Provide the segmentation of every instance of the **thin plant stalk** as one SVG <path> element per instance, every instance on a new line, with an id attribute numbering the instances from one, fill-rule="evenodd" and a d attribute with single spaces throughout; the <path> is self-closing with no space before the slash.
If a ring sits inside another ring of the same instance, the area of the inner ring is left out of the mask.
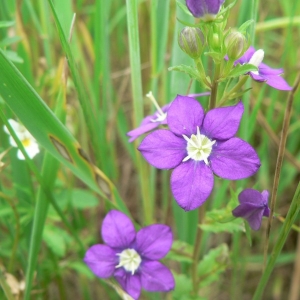
<path id="1" fill-rule="evenodd" d="M 138 0 L 126 0 L 127 16 L 127 25 L 128 29 L 129 49 L 130 56 L 131 76 L 131 80 L 133 103 L 133 109 L 134 107 L 133 115 L 134 127 L 138 126 L 143 116 L 143 102 L 142 81 L 141 74 L 140 51 L 139 41 L 138 18 Z M 143 206 L 144 212 L 144 219 L 146 224 L 152 224 L 153 208 L 151 197 L 149 190 L 148 181 L 148 170 L 146 164 L 142 160 L 139 154 L 136 151 L 136 159 L 138 171 L 140 175 L 140 179 L 142 195 Z"/>
<path id="2" fill-rule="evenodd" d="M 285 149 L 288 132 L 290 121 L 294 96 L 298 87 L 300 83 L 300 72 L 297 77 L 292 90 L 289 95 L 285 112 L 282 129 L 278 153 L 275 170 L 274 179 L 271 196 L 270 207 L 270 215 L 268 221 L 266 233 L 266 238 L 264 250 L 264 267 L 266 266 L 270 235 L 275 207 L 277 194 L 279 183 L 280 176 Z"/>
<path id="3" fill-rule="evenodd" d="M 200 227 L 199 225 L 203 223 L 205 215 L 205 204 L 203 204 L 198 210 L 198 226 L 196 235 L 194 248 L 193 253 L 192 275 L 193 289 L 194 295 L 197 295 L 198 289 L 198 282 L 197 269 L 199 257 L 200 256 L 201 244 L 203 235 L 203 231 Z"/>

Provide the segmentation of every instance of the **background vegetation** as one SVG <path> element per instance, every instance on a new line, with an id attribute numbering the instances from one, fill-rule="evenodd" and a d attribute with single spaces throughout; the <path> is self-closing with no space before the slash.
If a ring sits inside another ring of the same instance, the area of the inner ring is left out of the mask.
<path id="1" fill-rule="evenodd" d="M 205 91 L 200 84 L 190 82 L 189 77 L 181 73 L 167 71 L 170 66 L 193 63 L 180 49 L 177 43 L 177 35 L 183 26 L 176 19 L 186 18 L 174 0 L 146 0 L 136 1 L 106 0 L 56 0 L 51 8 L 51 1 L 1 0 L 0 5 L 0 47 L 21 73 L 16 72 L 1 54 L 0 65 L 0 91 L 1 129 L 7 117 L 16 119 L 15 113 L 31 132 L 37 135 L 43 151 L 30 163 L 16 159 L 16 148 L 11 149 L 0 161 L 0 288 L 0 299 L 5 299 L 4 289 L 9 289 L 6 278 L 15 289 L 14 297 L 21 300 L 24 295 L 24 285 L 33 287 L 28 299 L 118 299 L 118 295 L 107 283 L 96 278 L 81 261 L 88 246 L 101 242 L 99 231 L 103 217 L 112 207 L 130 213 L 135 223 L 143 226 L 157 222 L 171 225 L 177 242 L 165 261 L 175 273 L 186 274 L 190 260 L 177 255 L 179 250 L 189 254 L 189 245 L 193 245 L 198 221 L 198 211 L 185 212 L 175 203 L 169 189 L 169 172 L 156 170 L 145 163 L 136 149 L 137 143 L 129 144 L 125 133 L 137 126 L 143 117 L 154 109 L 145 95 L 151 90 L 161 106 L 168 103 L 177 95 Z M 258 232 L 251 231 L 252 246 L 244 233 L 223 227 L 205 233 L 201 244 L 201 257 L 216 247 L 217 269 L 210 274 L 203 273 L 202 299 L 251 299 L 258 284 L 262 271 L 266 224 L 266 219 Z M 251 91 L 244 99 L 249 107 L 240 135 L 256 148 L 262 162 L 260 170 L 252 179 L 240 182 L 231 182 L 215 178 L 215 188 L 207 203 L 207 209 L 218 209 L 226 206 L 232 196 L 230 192 L 253 186 L 259 190 L 272 189 L 279 140 L 288 93 L 274 89 L 266 85 L 253 82 Z M 299 72 L 300 1 L 262 1 L 238 1 L 231 13 L 228 23 L 229 27 L 235 27 L 250 19 L 254 2 L 258 3 L 254 46 L 265 50 L 265 62 L 275 68 L 284 68 L 284 76 L 291 86 Z M 276 212 L 270 238 L 270 249 L 273 248 L 299 181 L 300 161 L 299 129 L 300 125 L 300 97 L 298 92 L 295 96 L 277 199 Z M 264 299 L 299 299 L 300 263 L 299 217 L 283 248 L 264 293 Z M 144 299 L 183 299 L 187 282 L 184 274 L 176 277 L 177 289 L 172 295 L 143 294 Z M 10 147 L 7 134 L 0 130 L 0 154 Z M 67 159 L 56 151 L 60 144 L 67 151 Z M 35 105 L 41 99 L 50 109 Z M 213 71 L 208 60 L 205 66 L 209 73 Z M 5 82 L 11 89 L 9 93 L 3 88 Z M 204 97 L 200 100 L 206 107 L 208 98 Z M 37 93 L 25 84 L 24 77 Z M 51 144 L 47 136 L 52 136 L 55 141 Z M 68 42 L 70 27 L 73 38 Z M 74 11 L 77 17 L 71 27 Z M 69 69 L 66 62 L 66 53 L 69 61 Z"/>

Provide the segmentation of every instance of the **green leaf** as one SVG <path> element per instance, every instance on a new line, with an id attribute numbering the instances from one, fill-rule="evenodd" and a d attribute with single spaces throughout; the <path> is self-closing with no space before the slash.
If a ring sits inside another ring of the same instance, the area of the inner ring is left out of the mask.
<path id="1" fill-rule="evenodd" d="M 192 13 L 188 10 L 187 6 L 182 3 L 181 2 L 177 0 L 176 2 L 178 6 L 183 12 L 189 16 L 192 16 L 193 17 Z"/>
<path id="2" fill-rule="evenodd" d="M 224 59 L 224 57 L 221 53 L 215 52 L 205 52 L 204 55 L 209 56 L 214 60 L 218 62 L 219 62 Z"/>
<path id="3" fill-rule="evenodd" d="M 228 264 L 229 252 L 227 244 L 222 244 L 216 248 L 209 251 L 198 265 L 197 269 L 199 280 L 200 287 L 204 287 L 209 285 L 213 282 L 219 280 L 221 273 L 225 271 Z"/>
<path id="4" fill-rule="evenodd" d="M 208 223 L 199 225 L 200 228 L 204 231 L 216 233 L 225 232 L 233 233 L 234 232 L 245 231 L 243 223 L 241 219 L 237 219 L 229 223 L 222 223 L 216 222 L 212 220 L 207 219 L 206 222 Z"/>
<path id="5" fill-rule="evenodd" d="M 95 195 L 91 192 L 86 190 L 80 189 L 73 189 L 72 192 L 71 196 L 72 198 L 72 203 L 73 207 L 79 209 L 83 209 L 95 207 L 99 204 L 99 201 Z"/>
<path id="6" fill-rule="evenodd" d="M 61 228 L 55 227 L 52 225 L 46 225 L 44 229 L 43 235 L 43 239 L 44 241 L 48 246 L 57 256 L 61 257 L 65 256 L 66 252 L 67 243 L 70 242 L 71 238 L 67 232 L 61 230 Z"/>
<path id="7" fill-rule="evenodd" d="M 239 231 L 245 231 L 243 220 L 240 218 L 236 218 L 232 215 L 232 211 L 238 204 L 238 191 L 229 190 L 231 195 L 230 200 L 225 208 L 221 209 L 217 209 L 207 212 L 205 218 L 204 223 L 198 226 L 204 231 L 212 232 L 216 233 L 221 232 L 227 232 L 231 233 Z"/>
<path id="8" fill-rule="evenodd" d="M 4 50 L 3 52 L 6 57 L 11 61 L 15 63 L 22 63 L 24 62 L 23 58 L 20 57 L 16 52 L 8 50 Z"/>
<path id="9" fill-rule="evenodd" d="M 188 74 L 191 78 L 199 81 L 201 77 L 200 78 L 200 74 L 196 68 L 191 66 L 183 65 L 178 65 L 180 66 L 176 66 L 168 68 L 169 71 L 177 71 L 182 72 Z"/>
<path id="10" fill-rule="evenodd" d="M 175 280 L 175 289 L 172 293 L 172 298 L 176 300 L 185 300 L 190 299 L 190 294 L 193 288 L 192 287 L 192 282 L 190 278 L 183 274 L 179 274 L 173 273 Z"/>
<path id="11" fill-rule="evenodd" d="M 75 272 L 81 274 L 85 276 L 89 279 L 91 280 L 95 278 L 94 274 L 91 271 L 83 262 L 79 261 L 75 261 L 68 263 L 67 267 L 71 269 L 77 271 Z"/>
<path id="12" fill-rule="evenodd" d="M 183 262 L 192 263 L 193 261 L 193 247 L 187 243 L 182 241 L 178 241 L 178 240 L 173 242 L 172 247 L 168 254 L 166 258 L 172 260 L 178 261 L 179 262 Z"/>
<path id="13" fill-rule="evenodd" d="M 9 27 L 14 25 L 16 23 L 13 21 L 0 21 L 0 28 L 4 28 Z"/>
<path id="14" fill-rule="evenodd" d="M 4 48 L 12 44 L 19 42 L 22 39 L 18 36 L 14 36 L 12 37 L 7 37 L 0 41 L 0 47 Z"/>
<path id="15" fill-rule="evenodd" d="M 245 33 L 249 26 L 253 24 L 254 22 L 254 20 L 248 20 L 239 27 L 238 31 L 244 34 L 245 34 Z"/>
<path id="16" fill-rule="evenodd" d="M 249 72 L 254 71 L 258 71 L 258 68 L 255 66 L 250 64 L 246 64 L 242 65 L 239 64 L 235 66 L 229 74 L 228 77 L 229 78 L 239 77 L 239 76 L 247 74 Z"/>

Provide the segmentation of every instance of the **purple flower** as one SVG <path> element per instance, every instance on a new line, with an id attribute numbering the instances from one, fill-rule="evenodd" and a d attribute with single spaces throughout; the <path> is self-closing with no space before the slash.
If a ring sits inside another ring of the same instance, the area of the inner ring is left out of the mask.
<path id="1" fill-rule="evenodd" d="M 239 63 L 241 64 L 245 64 L 249 63 L 257 67 L 259 71 L 253 71 L 249 72 L 250 76 L 256 81 L 265 82 L 270 86 L 279 90 L 290 90 L 293 88 L 279 75 L 283 74 L 283 69 L 273 69 L 268 66 L 262 62 L 264 57 L 264 50 L 260 49 L 256 51 L 254 47 L 251 46 L 245 53 L 242 57 L 235 61 L 235 64 Z"/>
<path id="2" fill-rule="evenodd" d="M 107 278 L 114 276 L 125 291 L 135 299 L 139 299 L 141 288 L 151 292 L 163 291 L 165 292 L 174 289 L 174 279 L 172 274 L 169 269 L 157 261 L 165 256 L 171 248 L 173 236 L 169 226 L 158 224 L 151 225 L 143 228 L 136 233 L 133 225 L 130 219 L 123 213 L 112 209 L 104 218 L 101 231 L 103 240 L 107 245 L 99 244 L 95 245 L 88 249 L 84 258 L 84 261 L 96 276 L 103 278 Z"/>
<path id="3" fill-rule="evenodd" d="M 269 217 L 270 213 L 270 210 L 268 206 L 268 202 L 269 192 L 265 189 L 261 194 L 259 191 L 252 189 L 245 189 L 240 193 L 238 197 L 240 205 L 233 210 L 232 213 L 235 217 L 241 217 L 247 220 L 250 226 L 253 230 L 257 230 L 261 227 L 262 216 Z"/>
<path id="4" fill-rule="evenodd" d="M 221 6 L 225 0 L 186 0 L 186 4 L 188 8 L 193 15 L 193 16 L 198 18 L 202 18 L 205 20 L 213 20 L 218 13 L 220 9 Z"/>
<path id="5" fill-rule="evenodd" d="M 172 173 L 171 178 L 171 189 L 175 199 L 182 208 L 188 211 L 196 208 L 203 204 L 210 194 L 213 188 L 214 180 L 213 172 L 220 177 L 227 179 L 234 180 L 245 178 L 254 174 L 260 166 L 260 161 L 255 151 L 248 143 L 241 139 L 234 136 L 238 129 L 244 108 L 241 102 L 234 106 L 225 107 L 213 109 L 205 114 L 203 109 L 199 102 L 190 97 L 178 95 L 172 103 L 168 111 L 168 115 L 167 120 L 170 130 L 159 129 L 149 134 L 142 142 L 138 148 L 144 157 L 150 164 L 159 169 L 168 169 L 175 168 Z"/>

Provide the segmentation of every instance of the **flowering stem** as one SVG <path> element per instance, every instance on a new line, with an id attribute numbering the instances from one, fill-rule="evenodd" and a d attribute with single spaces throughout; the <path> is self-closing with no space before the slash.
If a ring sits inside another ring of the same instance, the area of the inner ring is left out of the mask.
<path id="1" fill-rule="evenodd" d="M 282 165 L 285 149 L 288 132 L 291 114 L 293 101 L 294 99 L 294 95 L 300 83 L 300 73 L 299 73 L 292 90 L 289 95 L 286 109 L 284 117 L 281 137 L 279 147 L 276 165 L 273 185 L 270 206 L 270 214 L 267 227 L 266 234 L 266 240 L 264 250 L 264 268 L 266 265 L 267 258 L 269 243 L 269 239 L 273 218 L 276 201 L 276 199 Z"/>
<path id="2" fill-rule="evenodd" d="M 219 81 L 218 83 L 220 72 L 220 63 L 217 63 L 215 69 L 214 80 L 211 89 L 211 95 L 209 105 L 209 110 L 210 110 L 216 107 L 217 97 L 217 93 L 218 87 Z"/>
<path id="3" fill-rule="evenodd" d="M 199 208 L 198 213 L 198 226 L 195 240 L 195 244 L 193 254 L 192 274 L 193 290 L 194 295 L 196 295 L 198 291 L 197 268 L 201 248 L 201 244 L 203 233 L 202 229 L 199 226 L 199 224 L 203 223 L 203 222 L 205 215 L 205 204 L 204 204 Z"/>

